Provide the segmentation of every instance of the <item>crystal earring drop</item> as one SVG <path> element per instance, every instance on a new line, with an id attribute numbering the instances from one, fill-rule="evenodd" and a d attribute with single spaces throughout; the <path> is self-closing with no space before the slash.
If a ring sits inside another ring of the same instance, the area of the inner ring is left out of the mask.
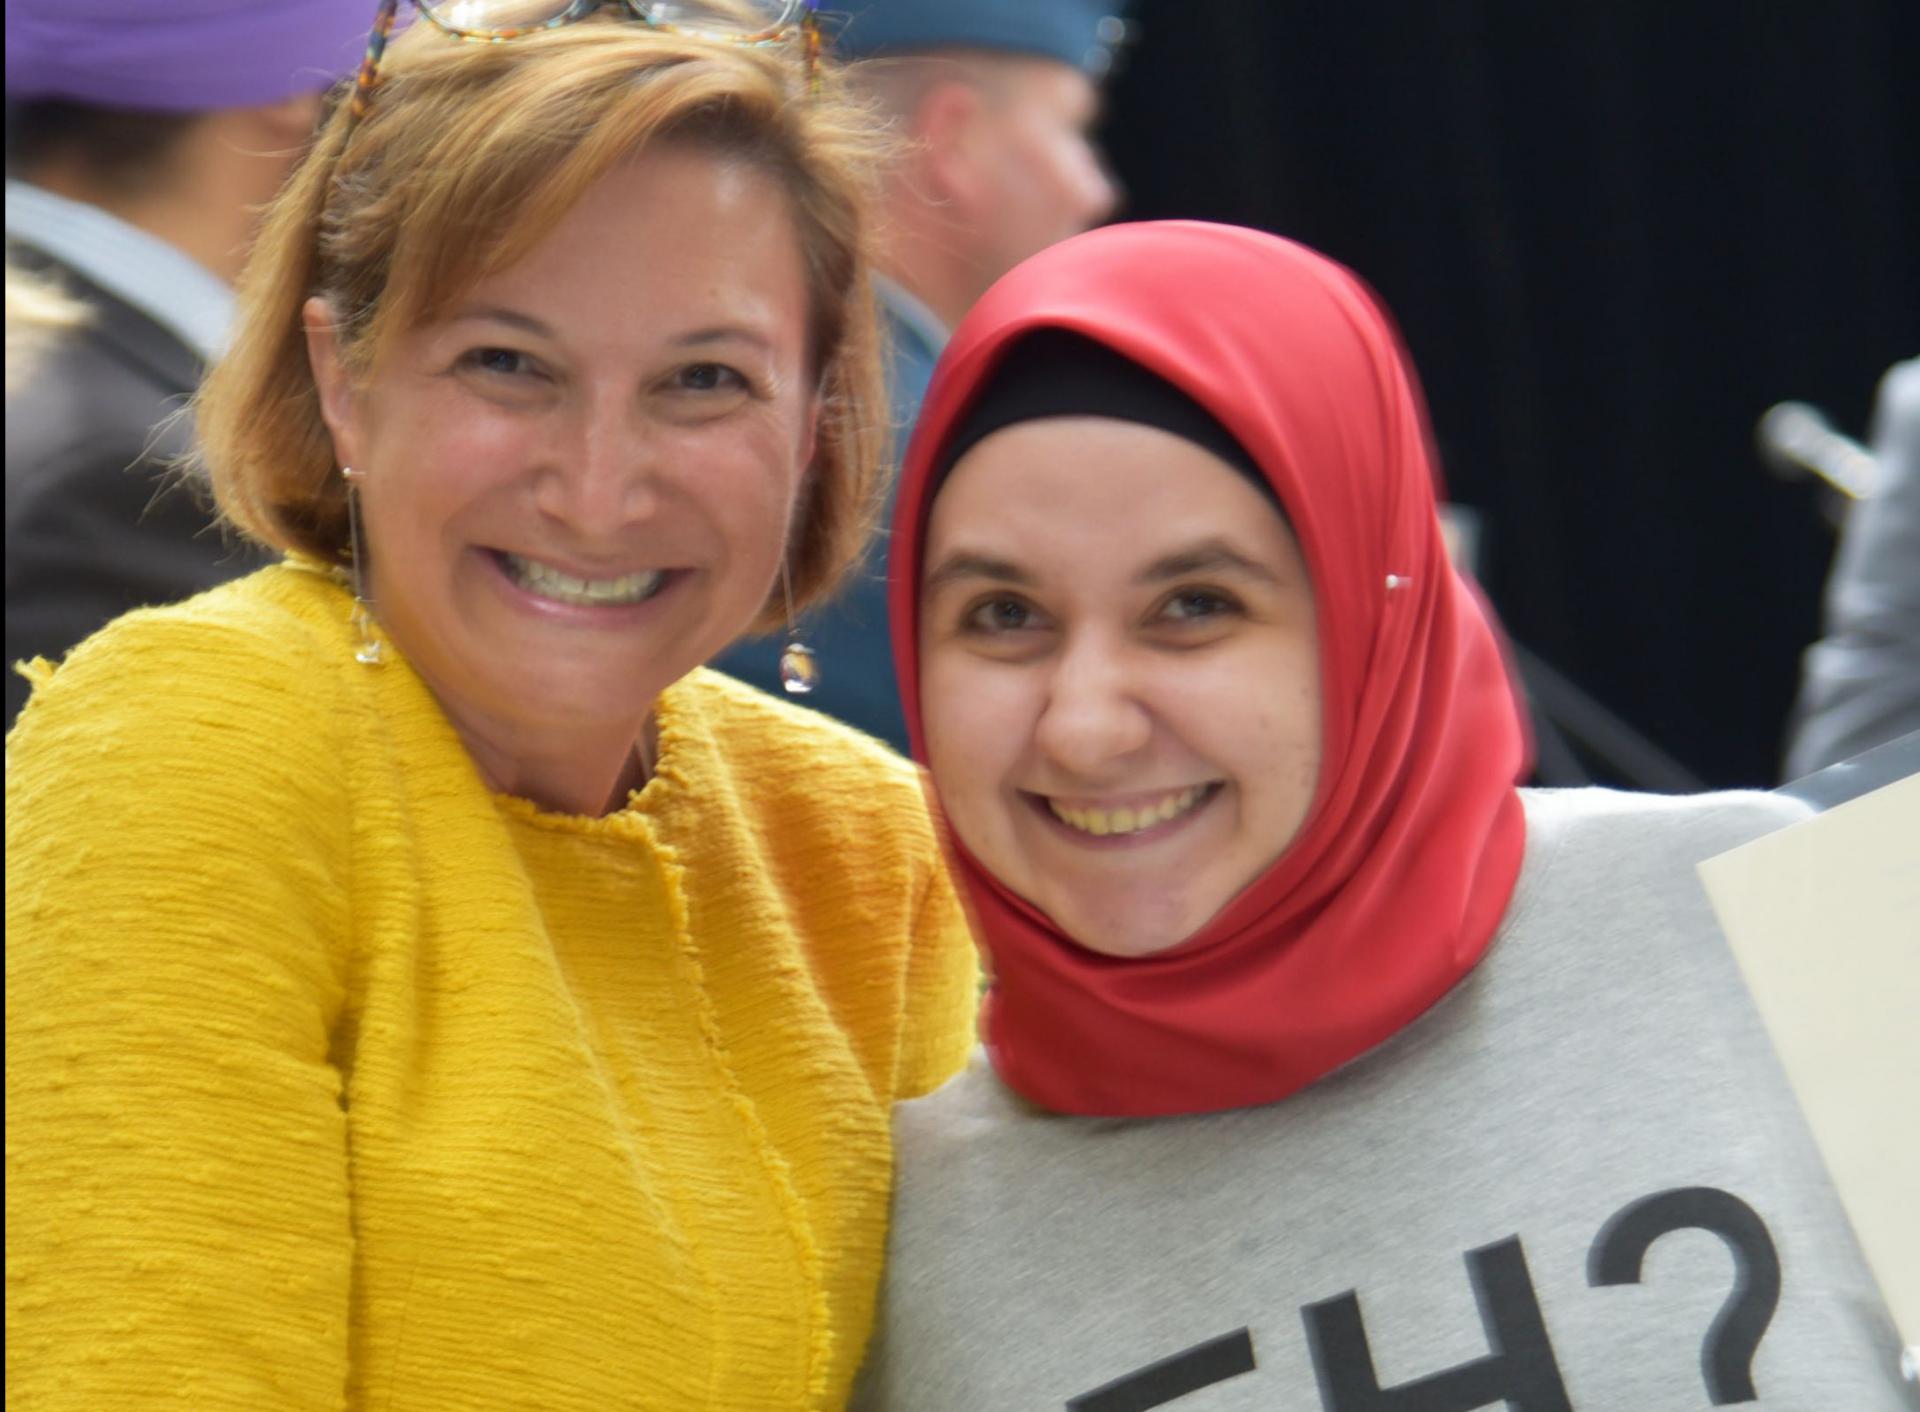
<path id="1" fill-rule="evenodd" d="M 790 641 L 782 652 L 779 665 L 781 682 L 786 692 L 796 695 L 807 694 L 814 690 L 820 679 L 819 665 L 811 649 L 796 641 Z"/>
<path id="2" fill-rule="evenodd" d="M 362 477 L 350 467 L 343 467 L 341 472 L 346 487 L 353 602 L 351 621 L 359 637 L 354 659 L 368 666 L 379 666 L 384 660 L 383 646 L 375 631 L 371 602 L 366 598 L 360 510 L 355 482 Z"/>
<path id="3" fill-rule="evenodd" d="M 786 609 L 788 639 L 779 659 L 779 675 L 784 690 L 791 695 L 804 695 L 813 691 L 820 682 L 820 669 L 814 653 L 797 639 L 787 562 L 784 557 L 781 566 L 781 577 Z"/>

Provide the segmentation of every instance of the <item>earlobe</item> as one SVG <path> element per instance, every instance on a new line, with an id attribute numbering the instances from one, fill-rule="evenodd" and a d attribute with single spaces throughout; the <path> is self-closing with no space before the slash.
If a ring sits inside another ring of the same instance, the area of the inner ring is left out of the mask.
<path id="1" fill-rule="evenodd" d="M 301 310 L 310 368 L 318 394 L 322 417 L 334 442 L 336 458 L 343 465 L 357 461 L 353 446 L 353 385 L 341 345 L 337 319 L 332 308 L 326 300 L 316 296 L 305 301 Z"/>
<path id="2" fill-rule="evenodd" d="M 244 110 L 246 116 L 253 124 L 264 146 L 271 150 L 280 150 L 297 153 L 311 140 L 325 110 L 324 98 L 320 93 L 303 91 L 274 102 Z"/>

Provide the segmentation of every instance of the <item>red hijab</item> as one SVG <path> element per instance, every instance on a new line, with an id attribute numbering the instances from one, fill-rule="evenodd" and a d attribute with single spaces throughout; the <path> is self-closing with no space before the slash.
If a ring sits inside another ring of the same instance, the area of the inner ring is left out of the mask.
<path id="1" fill-rule="evenodd" d="M 890 605 L 899 682 L 916 759 L 925 761 L 916 642 L 926 523 L 946 443 L 1009 346 L 1035 328 L 1068 328 L 1108 346 L 1179 388 L 1215 415 L 1260 466 L 1294 526 L 1315 589 L 1323 704 L 1323 755 L 1315 799 L 1299 834 L 1274 864 L 1194 936 L 1165 953 L 1129 960 L 1080 948 L 1034 907 L 1006 889 L 953 838 L 950 855 L 993 975 L 983 1019 L 994 1067 L 1011 1087 L 1051 1110 L 1136 1117 L 1213 1110 L 1276 1101 L 1377 1045 L 1427 1010 L 1480 959 L 1504 913 L 1521 865 L 1525 826 L 1516 786 L 1529 749 L 1499 640 L 1476 593 L 1449 567 L 1435 511 L 1436 475 L 1420 396 L 1390 318 L 1354 275 L 1300 245 L 1250 230 L 1190 221 L 1111 226 L 1067 241 L 1029 260 L 993 286 L 959 328 L 937 367 L 903 470 L 892 541 Z"/>

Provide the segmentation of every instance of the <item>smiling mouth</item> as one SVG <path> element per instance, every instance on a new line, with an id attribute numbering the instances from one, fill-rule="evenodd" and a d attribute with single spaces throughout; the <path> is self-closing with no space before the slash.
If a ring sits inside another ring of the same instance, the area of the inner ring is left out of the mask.
<path id="1" fill-rule="evenodd" d="M 533 595 L 559 603 L 592 606 L 627 605 L 643 602 L 658 593 L 667 576 L 663 570 L 646 570 L 610 578 L 588 578 L 572 575 L 539 561 L 504 551 L 495 551 L 494 556 L 509 578 L 519 587 Z"/>
<path id="2" fill-rule="evenodd" d="M 1219 785 L 1215 782 L 1169 793 L 1158 800 L 1137 807 L 1108 809 L 1067 807 L 1048 797 L 1044 803 L 1053 817 L 1074 830 L 1099 837 L 1118 836 L 1139 833 L 1190 813 L 1213 794 Z"/>

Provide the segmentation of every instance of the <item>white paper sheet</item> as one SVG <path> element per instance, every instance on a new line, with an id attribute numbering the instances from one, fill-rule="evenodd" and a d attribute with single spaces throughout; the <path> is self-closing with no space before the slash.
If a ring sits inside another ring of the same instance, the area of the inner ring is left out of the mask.
<path id="1" fill-rule="evenodd" d="M 1703 863 L 1699 870 L 1905 1344 L 1920 1342 L 1920 775 L 1899 781 Z"/>

